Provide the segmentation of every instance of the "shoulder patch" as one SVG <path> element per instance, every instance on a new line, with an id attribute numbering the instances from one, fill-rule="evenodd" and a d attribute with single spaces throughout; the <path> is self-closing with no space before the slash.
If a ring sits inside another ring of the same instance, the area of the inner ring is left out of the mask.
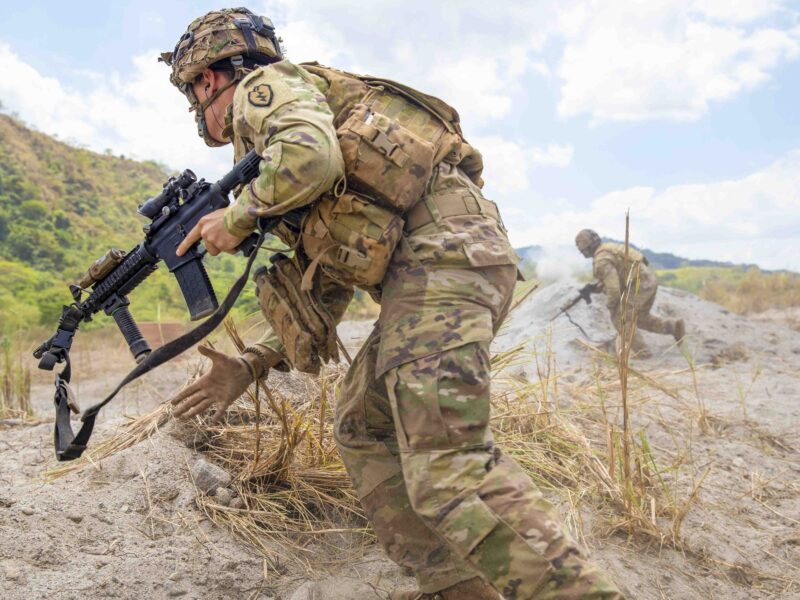
<path id="1" fill-rule="evenodd" d="M 283 79 L 281 75 L 262 68 L 258 70 L 259 78 L 244 79 L 237 89 L 234 99 L 233 115 L 234 121 L 234 130 L 248 137 L 253 135 L 252 131 L 248 133 L 246 129 L 251 129 L 256 132 L 263 131 L 267 120 L 280 108 L 297 100 L 297 94 Z M 245 130 L 241 128 L 244 123 Z"/>
<path id="2" fill-rule="evenodd" d="M 272 88 L 270 84 L 261 83 L 248 92 L 248 101 L 253 105 L 259 107 L 267 107 L 271 105 L 274 96 Z"/>

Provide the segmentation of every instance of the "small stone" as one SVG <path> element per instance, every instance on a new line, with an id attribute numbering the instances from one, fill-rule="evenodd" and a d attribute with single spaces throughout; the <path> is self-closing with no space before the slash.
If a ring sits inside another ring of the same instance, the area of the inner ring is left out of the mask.
<path id="1" fill-rule="evenodd" d="M 176 571 L 169 575 L 168 579 L 171 581 L 176 582 L 181 580 L 182 578 L 182 574 L 178 571 Z"/>
<path id="2" fill-rule="evenodd" d="M 196 486 L 203 492 L 207 494 L 218 488 L 225 488 L 231 481 L 232 477 L 226 470 L 203 459 L 199 459 L 193 465 L 191 471 L 192 478 Z"/>
<path id="3" fill-rule="evenodd" d="M 229 507 L 233 509 L 241 509 L 245 507 L 244 501 L 242 498 L 237 496 L 230 501 Z"/>
<path id="4" fill-rule="evenodd" d="M 5 570 L 5 574 L 7 579 L 13 581 L 17 581 L 22 578 L 22 572 L 18 569 L 12 566 L 6 566 Z"/>
<path id="5" fill-rule="evenodd" d="M 184 589 L 174 589 L 169 591 L 168 590 L 167 596 L 170 597 L 180 597 L 185 595 L 188 594 L 188 591 Z"/>
<path id="6" fill-rule="evenodd" d="M 39 464 L 44 460 L 39 450 L 32 449 L 28 449 L 21 452 L 20 457 L 22 464 L 26 466 L 33 466 Z"/>
<path id="7" fill-rule="evenodd" d="M 316 582 L 308 581 L 303 584 L 290 596 L 290 600 L 322 600 L 322 592 L 320 587 Z"/>
<path id="8" fill-rule="evenodd" d="M 225 488 L 217 488 L 214 497 L 216 503 L 222 506 L 229 506 L 233 498 L 233 495 L 229 489 Z"/>
<path id="9" fill-rule="evenodd" d="M 83 521 L 84 517 L 84 516 L 78 513 L 68 513 L 67 516 L 68 519 L 76 523 L 79 523 Z"/>
<path id="10" fill-rule="evenodd" d="M 742 458 L 737 456 L 732 461 L 732 463 L 735 467 L 740 468 L 746 468 L 746 463 Z"/>
<path id="11" fill-rule="evenodd" d="M 25 515 L 31 516 L 31 515 L 35 514 L 35 509 L 29 506 L 24 506 L 26 507 L 21 508 L 21 512 Z"/>
<path id="12" fill-rule="evenodd" d="M 107 524 L 107 525 L 111 525 L 114 523 L 108 517 L 99 512 L 95 512 L 91 514 L 93 515 L 92 516 L 101 522 Z"/>
<path id="13" fill-rule="evenodd" d="M 128 513 L 131 511 L 131 507 L 129 505 L 125 504 L 120 508 L 120 511 L 123 513 Z"/>

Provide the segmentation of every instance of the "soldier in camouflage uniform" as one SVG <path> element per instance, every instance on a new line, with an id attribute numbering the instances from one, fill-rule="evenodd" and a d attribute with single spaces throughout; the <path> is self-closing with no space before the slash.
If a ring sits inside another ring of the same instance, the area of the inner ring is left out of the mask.
<path id="1" fill-rule="evenodd" d="M 623 244 L 608 242 L 603 244 L 600 237 L 594 230 L 584 229 L 579 232 L 575 239 L 576 246 L 584 256 L 593 260 L 593 273 L 598 283 L 595 287 L 595 292 L 605 292 L 610 316 L 615 328 L 620 333 L 623 313 L 622 306 L 626 306 L 625 322 L 629 324 L 635 320 L 637 328 L 651 332 L 672 335 L 677 342 L 681 341 L 685 335 L 685 322 L 681 319 L 670 320 L 658 317 L 650 312 L 654 303 L 658 285 L 657 278 L 649 267 L 648 261 L 641 252 L 629 246 L 627 252 Z M 648 352 L 641 336 L 637 331 L 634 335 L 632 350 L 644 357 Z M 630 279 L 632 287 L 626 303 L 623 303 L 623 295 Z"/>
<path id="2" fill-rule="evenodd" d="M 556 512 L 520 467 L 493 443 L 490 427 L 490 343 L 507 313 L 517 275 L 516 258 L 494 204 L 483 198 L 480 187 L 458 165 L 440 161 L 427 183 L 423 200 L 405 216 L 406 227 L 378 290 L 370 290 L 382 302 L 379 321 L 350 368 L 337 403 L 335 433 L 340 453 L 378 538 L 391 559 L 415 573 L 420 590 L 393 592 L 392 599 L 493 599 L 539 599 L 622 598 L 612 583 L 586 560 L 584 553 L 560 525 Z M 163 55 L 173 69 L 172 81 L 185 92 L 197 113 L 200 133 L 214 146 L 232 142 L 236 160 L 253 147 L 264 157 L 260 176 L 242 190 L 235 205 L 206 217 L 188 237 L 181 251 L 202 237 L 209 252 L 231 251 L 255 228 L 258 216 L 280 214 L 313 203 L 343 177 L 343 163 L 336 130 L 355 88 L 332 84 L 318 65 L 298 66 L 283 59 L 271 28 L 243 8 L 213 12 L 193 22 L 174 52 Z M 280 338 L 272 330 L 239 358 L 204 350 L 213 360 L 211 372 L 173 398 L 178 415 L 194 415 L 214 405 L 223 410 L 257 377 L 264 377 L 268 369 L 286 363 Z M 343 314 L 354 291 L 322 273 L 322 301 L 336 322 Z M 297 234 L 282 226 L 277 235 L 290 244 L 297 242 Z"/>

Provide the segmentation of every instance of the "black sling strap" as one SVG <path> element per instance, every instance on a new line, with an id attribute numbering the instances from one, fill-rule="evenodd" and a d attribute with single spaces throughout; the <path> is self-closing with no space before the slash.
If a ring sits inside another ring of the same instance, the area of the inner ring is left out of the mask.
<path id="1" fill-rule="evenodd" d="M 260 235 L 249 257 L 244 273 L 234 284 L 216 311 L 207 319 L 195 328 L 152 352 L 128 374 L 105 399 L 87 409 L 81 417 L 82 425 L 77 434 L 73 432 L 70 421 L 70 412 L 68 386 L 71 376 L 71 365 L 68 351 L 65 351 L 66 366 L 61 373 L 56 375 L 55 383 L 56 389 L 54 398 L 56 413 L 54 437 L 56 456 L 59 461 L 69 461 L 80 457 L 86 448 L 94 427 L 96 418 L 100 410 L 113 399 L 124 386 L 179 355 L 206 337 L 223 321 L 238 298 L 249 277 L 250 270 L 267 233 L 272 227 L 268 226 L 260 226 Z M 279 219 L 270 224 L 274 227 Z"/>

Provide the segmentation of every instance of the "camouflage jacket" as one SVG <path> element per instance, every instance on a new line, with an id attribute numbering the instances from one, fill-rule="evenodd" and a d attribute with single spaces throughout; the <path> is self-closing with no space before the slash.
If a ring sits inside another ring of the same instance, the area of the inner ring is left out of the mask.
<path id="1" fill-rule="evenodd" d="M 285 60 L 256 70 L 238 84 L 228 121 L 237 160 L 254 147 L 264 158 L 260 175 L 247 186 L 225 215 L 225 226 L 232 234 L 243 235 L 251 233 L 259 216 L 282 214 L 310 203 L 332 188 L 343 175 L 344 165 L 335 130 L 336 120 L 359 95 L 362 84 L 353 84 L 357 89 L 331 89 L 323 78 Z M 414 259 L 429 269 L 480 268 L 496 265 L 516 264 L 518 260 L 506 237 L 502 224 L 487 216 L 467 215 L 433 223 L 407 235 L 406 249 L 413 249 Z M 421 315 L 420 306 L 394 306 L 391 288 L 382 301 L 382 320 L 398 331 L 387 332 L 385 343 L 394 343 L 400 337 L 419 341 L 408 355 L 422 355 L 442 346 L 435 314 Z M 458 167 L 442 164 L 433 174 L 426 190 L 426 197 L 457 194 L 482 198 L 480 188 Z M 476 303 L 475 313 L 459 315 L 460 335 L 450 335 L 451 345 L 491 339 L 494 333 Z M 323 275 L 323 303 L 338 324 L 355 292 Z M 439 298 L 444 302 L 453 289 L 446 279 L 427 281 L 425 295 L 432 303 Z M 269 329 L 259 343 L 279 352 L 283 350 L 276 335 Z M 286 244 L 293 245 L 297 240 L 291 231 L 281 225 L 275 232 Z M 387 367 L 399 359 L 385 352 Z"/>
<path id="2" fill-rule="evenodd" d="M 253 148 L 263 156 L 259 176 L 243 188 L 236 201 L 226 212 L 224 223 L 229 232 L 243 237 L 253 231 L 259 217 L 283 214 L 311 203 L 328 190 L 344 175 L 344 166 L 333 122 L 333 115 L 323 95 L 312 82 L 312 76 L 287 60 L 257 69 L 243 79 L 237 87 L 227 119 L 226 133 L 233 138 L 234 158 L 236 162 Z M 324 277 L 322 301 L 337 323 L 352 299 L 353 290 Z M 269 327 L 258 343 L 282 353 L 280 340 Z M 296 242 L 294 233 L 281 225 L 274 233 L 290 246 Z"/>
<path id="3" fill-rule="evenodd" d="M 623 244 L 608 242 L 601 245 L 595 252 L 593 259 L 593 272 L 595 277 L 600 283 L 607 297 L 607 305 L 611 308 L 618 306 L 623 292 L 626 287 L 629 274 L 634 278 L 638 276 L 640 286 L 650 286 L 655 285 L 655 277 L 649 268 L 646 258 L 635 248 L 629 247 L 627 261 L 625 257 L 625 248 Z"/>

